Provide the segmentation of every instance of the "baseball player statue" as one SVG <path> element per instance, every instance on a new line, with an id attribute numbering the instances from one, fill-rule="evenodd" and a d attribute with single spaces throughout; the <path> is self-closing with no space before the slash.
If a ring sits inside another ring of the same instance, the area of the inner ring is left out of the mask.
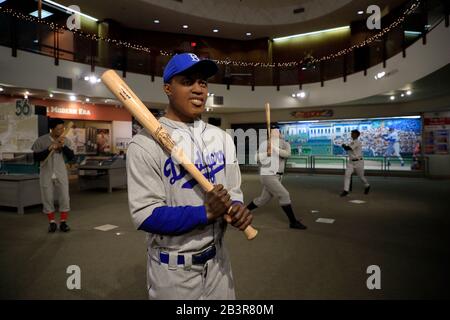
<path id="1" fill-rule="evenodd" d="M 349 193 L 351 177 L 354 171 L 364 184 L 365 188 L 364 193 L 368 194 L 370 190 L 370 186 L 367 180 L 364 176 L 364 162 L 362 152 L 362 144 L 358 139 L 361 133 L 357 130 L 352 130 L 351 135 L 352 141 L 348 144 L 342 144 L 342 148 L 347 151 L 349 158 L 345 172 L 344 190 L 341 194 L 341 197 L 347 196 Z"/>
<path id="2" fill-rule="evenodd" d="M 137 229 L 147 232 L 148 243 L 147 276 L 147 288 L 150 299 L 235 299 L 234 285 L 230 262 L 224 244 L 224 234 L 228 223 L 242 231 L 252 222 L 252 216 L 243 204 L 243 195 L 240 188 L 241 177 L 232 138 L 221 129 L 203 122 L 200 117 L 205 110 L 208 90 L 207 79 L 215 74 L 219 68 L 212 60 L 200 60 L 195 54 L 183 53 L 174 56 L 165 67 L 163 75 L 164 91 L 170 101 L 165 115 L 158 120 L 171 137 L 209 181 L 215 185 L 212 191 L 205 193 L 201 187 L 171 155 L 165 152 L 162 148 L 146 130 L 140 131 L 131 141 L 127 153 L 128 197 L 132 219 Z"/>
<path id="3" fill-rule="evenodd" d="M 295 229 L 306 229 L 307 227 L 297 220 L 292 208 L 290 195 L 287 189 L 281 183 L 285 168 L 286 159 L 291 156 L 291 147 L 289 143 L 283 139 L 278 127 L 272 125 L 271 134 L 271 152 L 268 156 L 267 147 L 267 141 L 261 142 L 257 156 L 260 163 L 260 180 L 263 186 L 262 194 L 247 205 L 248 210 L 253 210 L 267 204 L 273 197 L 277 198 L 282 209 L 289 219 L 289 227 Z"/>
<path id="4" fill-rule="evenodd" d="M 74 154 L 71 141 L 64 137 L 64 121 L 61 119 L 50 119 L 49 123 L 50 133 L 43 135 L 36 140 L 32 146 L 34 160 L 40 162 L 40 186 L 41 196 L 43 203 L 43 212 L 47 215 L 49 223 L 48 231 L 53 234 L 57 228 L 55 216 L 54 194 L 57 194 L 60 214 L 60 223 L 59 227 L 61 231 L 68 232 L 70 229 L 67 223 L 68 213 L 70 210 L 70 202 L 68 176 L 65 159 L 69 161 L 74 158 Z"/>
<path id="5" fill-rule="evenodd" d="M 389 128 L 389 133 L 383 136 L 384 140 L 389 142 L 388 152 L 388 155 L 392 155 L 396 157 L 400 160 L 401 164 L 401 166 L 404 166 L 404 161 L 400 153 L 400 139 L 397 131 L 392 127 Z"/>

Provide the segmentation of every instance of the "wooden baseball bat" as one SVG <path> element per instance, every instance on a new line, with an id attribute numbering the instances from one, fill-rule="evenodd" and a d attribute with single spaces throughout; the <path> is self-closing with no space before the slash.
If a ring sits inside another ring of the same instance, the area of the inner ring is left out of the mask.
<path id="1" fill-rule="evenodd" d="M 267 128 L 267 156 L 271 157 L 271 122 L 270 109 L 270 105 L 271 104 L 267 103 L 265 105 L 266 118 Z"/>
<path id="2" fill-rule="evenodd" d="M 212 190 L 214 186 L 209 182 L 197 168 L 187 157 L 181 148 L 177 148 L 174 142 L 168 133 L 159 122 L 142 102 L 114 70 L 107 70 L 101 77 L 102 81 L 119 100 L 138 121 L 154 138 L 159 144 L 181 164 L 206 192 Z M 245 235 L 249 241 L 256 237 L 258 231 L 251 226 L 248 226 L 244 231 Z"/>
<path id="3" fill-rule="evenodd" d="M 69 122 L 62 135 L 60 136 L 65 137 L 66 137 L 68 133 L 72 127 L 73 125 L 73 121 Z M 44 160 L 45 161 L 41 162 L 41 167 L 45 165 L 51 157 L 55 151 L 56 150 L 51 150 L 49 154 Z"/>

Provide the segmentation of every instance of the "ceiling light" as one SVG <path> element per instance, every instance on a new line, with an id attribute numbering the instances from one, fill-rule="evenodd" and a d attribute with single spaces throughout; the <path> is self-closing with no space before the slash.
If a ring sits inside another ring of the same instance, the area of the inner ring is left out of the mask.
<path id="1" fill-rule="evenodd" d="M 393 100 L 391 101 L 395 100 L 395 96 L 390 96 L 390 100 Z"/>
<path id="2" fill-rule="evenodd" d="M 247 32 L 246 35 L 247 36 L 251 36 L 253 34 L 251 32 Z"/>
<path id="3" fill-rule="evenodd" d="M 71 102 L 72 101 L 75 101 L 76 100 L 76 96 L 72 95 L 71 94 L 69 98 Z"/>
<path id="4" fill-rule="evenodd" d="M 41 12 L 41 19 L 44 19 L 54 14 L 50 12 L 42 9 Z M 29 15 L 36 17 L 38 17 L 38 10 L 31 12 Z"/>
<path id="5" fill-rule="evenodd" d="M 302 67 L 302 70 L 307 70 L 307 68 L 306 67 Z"/>
<path id="6" fill-rule="evenodd" d="M 85 99 L 86 102 L 90 102 L 90 99 L 88 98 Z"/>
<path id="7" fill-rule="evenodd" d="M 184 29 L 188 29 L 188 25 L 183 25 L 182 28 Z"/>
<path id="8" fill-rule="evenodd" d="M 276 38 L 275 38 L 272 40 L 276 42 L 279 41 L 287 40 L 289 39 L 301 37 L 311 35 L 315 35 L 330 32 L 343 31 L 348 30 L 351 28 L 348 26 L 342 26 L 344 27 L 340 27 L 329 29 L 328 29 L 317 31 L 301 34 L 299 34 L 288 36 Z"/>
<path id="9" fill-rule="evenodd" d="M 406 95 L 402 93 L 401 96 L 402 97 L 404 97 Z"/>
<path id="10" fill-rule="evenodd" d="M 386 72 L 384 71 L 380 72 L 374 77 L 376 80 L 383 78 L 386 74 Z"/>
<path id="11" fill-rule="evenodd" d="M 306 93 L 304 92 L 300 92 L 300 98 L 305 98 L 306 97 Z"/>
<path id="12" fill-rule="evenodd" d="M 97 83 L 97 77 L 94 75 L 89 77 L 89 81 L 92 85 L 93 84 Z"/>
<path id="13" fill-rule="evenodd" d="M 219 30 L 217 29 L 213 29 L 214 34 L 215 33 L 219 32 Z"/>
<path id="14" fill-rule="evenodd" d="M 412 91 L 410 90 L 409 90 L 405 93 L 409 96 L 412 95 Z"/>
<path id="15" fill-rule="evenodd" d="M 53 98 L 54 95 L 51 93 L 49 95 L 50 98 Z"/>
<path id="16" fill-rule="evenodd" d="M 25 95 L 29 95 L 30 94 L 29 91 L 25 91 Z"/>
<path id="17" fill-rule="evenodd" d="M 160 20 L 156 20 L 158 19 L 154 20 L 155 25 L 156 24 L 159 24 L 160 22 Z"/>
<path id="18" fill-rule="evenodd" d="M 84 79 L 85 81 L 89 81 L 90 77 L 89 79 L 89 76 L 85 76 Z"/>
<path id="19" fill-rule="evenodd" d="M 24 99 L 28 99 L 28 95 L 26 93 L 24 96 Z"/>
<path id="20" fill-rule="evenodd" d="M 0 92 L 3 92 L 4 90 L 1 86 L 0 88 Z"/>
<path id="21" fill-rule="evenodd" d="M 357 12 L 359 16 L 360 15 L 365 14 L 363 13 L 365 12 L 361 10 Z"/>
<path id="22" fill-rule="evenodd" d="M 88 15 L 81 12 L 79 12 L 73 9 L 60 4 L 50 0 L 42 0 L 45 2 L 53 5 L 58 7 L 76 14 L 78 14 L 96 22 L 99 20 L 93 17 Z"/>
<path id="23" fill-rule="evenodd" d="M 290 95 L 294 98 L 296 97 L 296 94 L 294 94 Z"/>

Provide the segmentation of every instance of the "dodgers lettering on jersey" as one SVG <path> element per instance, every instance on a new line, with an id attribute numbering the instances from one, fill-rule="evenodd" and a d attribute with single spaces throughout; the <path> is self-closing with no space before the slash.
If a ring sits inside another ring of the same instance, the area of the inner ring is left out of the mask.
<path id="1" fill-rule="evenodd" d="M 216 183 L 216 176 L 220 171 L 224 170 L 226 163 L 224 154 L 222 150 L 217 151 L 203 157 L 200 151 L 197 150 L 196 154 L 196 158 L 194 164 L 197 168 L 204 176 L 207 179 L 214 184 Z M 184 178 L 187 172 L 184 167 L 176 165 L 175 161 L 170 156 L 166 161 L 164 165 L 164 175 L 168 178 L 171 185 L 180 180 Z M 199 183 L 193 178 L 182 184 L 182 188 L 191 189 Z M 203 158 L 206 158 L 204 163 Z"/>

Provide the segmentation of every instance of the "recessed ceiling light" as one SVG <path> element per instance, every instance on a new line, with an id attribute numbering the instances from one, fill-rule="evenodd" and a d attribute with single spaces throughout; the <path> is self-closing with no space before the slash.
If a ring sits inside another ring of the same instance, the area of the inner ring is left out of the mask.
<path id="1" fill-rule="evenodd" d="M 361 10 L 357 12 L 359 16 L 360 15 L 365 14 L 363 13 L 365 12 Z"/>
<path id="2" fill-rule="evenodd" d="M 90 99 L 88 98 L 85 99 L 86 102 L 90 102 Z"/>
<path id="3" fill-rule="evenodd" d="M 296 94 L 294 94 L 290 95 L 294 98 L 296 97 Z"/>
<path id="4" fill-rule="evenodd" d="M 51 93 L 49 95 L 50 98 L 53 98 L 54 95 Z"/>
<path id="5" fill-rule="evenodd" d="M 24 97 L 24 99 L 28 99 L 28 95 L 25 94 Z"/>
<path id="6" fill-rule="evenodd" d="M 402 97 L 404 97 L 406 95 L 402 93 L 401 96 Z"/>
<path id="7" fill-rule="evenodd" d="M 251 32 L 247 32 L 246 35 L 247 36 L 251 36 L 253 34 Z"/>
<path id="8" fill-rule="evenodd" d="M 4 91 L 4 90 L 1 86 L 0 88 L 0 92 Z"/>
<path id="9" fill-rule="evenodd" d="M 71 102 L 72 101 L 75 101 L 76 100 L 76 96 L 72 95 L 71 94 L 69 98 Z"/>
<path id="10" fill-rule="evenodd" d="M 215 33 L 219 32 L 219 30 L 217 29 L 213 29 L 214 34 Z"/>
<path id="11" fill-rule="evenodd" d="M 156 19 L 154 21 L 155 24 L 159 24 L 160 22 L 160 20 Z"/>
<path id="12" fill-rule="evenodd" d="M 28 90 L 27 92 L 26 90 L 25 95 L 29 95 L 30 94 Z"/>
<path id="13" fill-rule="evenodd" d="M 410 95 L 412 95 L 412 91 L 410 90 L 409 90 L 405 93 L 409 96 Z"/>
<path id="14" fill-rule="evenodd" d="M 390 99 L 391 100 L 395 100 L 395 96 L 391 96 Z"/>
<path id="15" fill-rule="evenodd" d="M 188 25 L 183 25 L 182 27 L 183 29 L 187 29 L 188 27 Z"/>

